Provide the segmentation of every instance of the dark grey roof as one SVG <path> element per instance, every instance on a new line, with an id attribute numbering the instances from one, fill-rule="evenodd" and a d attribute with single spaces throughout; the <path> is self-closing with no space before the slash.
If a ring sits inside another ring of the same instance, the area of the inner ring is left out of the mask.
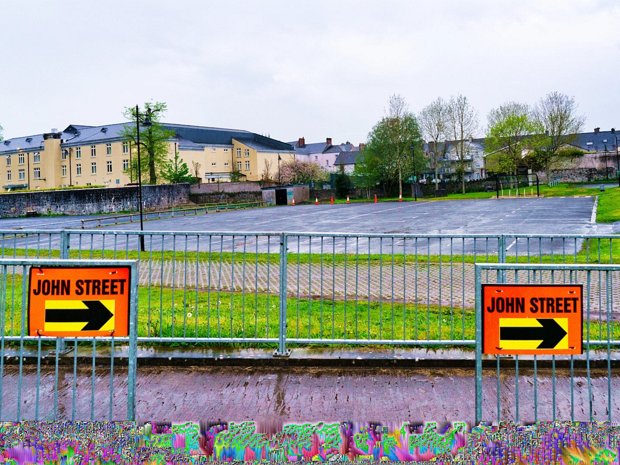
<path id="1" fill-rule="evenodd" d="M 232 145 L 233 138 L 261 151 L 294 151 L 292 146 L 274 139 L 243 130 L 195 126 L 166 123 L 161 124 L 175 134 L 170 140 L 177 140 L 180 148 L 190 150 L 201 150 L 207 145 Z M 67 147 L 103 143 L 121 140 L 123 136 L 123 132 L 126 127 L 133 127 L 134 123 L 130 122 L 125 122 L 99 126 L 91 126 L 72 124 L 67 127 L 60 135 L 63 147 Z M 24 151 L 40 150 L 43 146 L 44 134 L 14 138 L 0 142 L 0 154 L 12 153 L 20 149 Z"/>
<path id="2" fill-rule="evenodd" d="M 577 134 L 575 139 L 570 142 L 570 144 L 586 151 L 591 151 L 603 153 L 606 151 L 609 152 L 616 152 L 617 148 L 617 138 L 620 138 L 620 135 L 617 131 L 615 134 L 610 131 L 601 131 L 597 133 L 594 132 L 582 133 Z"/>
<path id="3" fill-rule="evenodd" d="M 354 150 L 350 151 L 340 151 L 333 165 L 355 165 L 358 158 L 360 154 L 360 150 Z"/>

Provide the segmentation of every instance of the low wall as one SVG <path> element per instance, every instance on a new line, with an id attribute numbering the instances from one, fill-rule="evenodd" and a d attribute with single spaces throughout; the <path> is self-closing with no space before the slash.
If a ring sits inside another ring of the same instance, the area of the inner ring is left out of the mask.
<path id="1" fill-rule="evenodd" d="M 231 192 L 229 193 L 225 192 L 203 193 L 198 194 L 196 193 L 191 193 L 189 197 L 192 202 L 197 204 L 218 203 L 231 203 L 254 202 L 258 202 L 262 201 L 262 194 L 260 189 L 256 192 L 241 192 L 235 193 Z"/>
<path id="2" fill-rule="evenodd" d="M 13 217 L 24 216 L 28 212 L 35 212 L 39 214 L 79 215 L 109 213 L 115 213 L 137 210 L 138 202 L 138 195 L 137 186 L 114 188 L 72 189 L 50 191 L 9 193 L 0 195 L 0 217 Z M 143 205 L 146 210 L 156 210 L 170 208 L 190 204 L 190 184 L 175 184 L 173 185 L 143 185 L 142 190 Z"/>
<path id="3" fill-rule="evenodd" d="M 203 183 L 191 186 L 191 194 L 196 195 L 202 194 L 225 193 L 260 192 L 261 188 L 258 183 L 248 182 L 226 182 L 224 183 Z"/>
<path id="4" fill-rule="evenodd" d="M 558 170 L 552 170 L 550 174 L 551 180 L 556 181 L 569 183 L 597 181 L 616 178 L 616 168 L 611 166 L 606 169 L 587 168 L 568 169 Z M 541 182 L 547 182 L 546 176 L 542 173 L 539 173 L 539 175 Z"/>

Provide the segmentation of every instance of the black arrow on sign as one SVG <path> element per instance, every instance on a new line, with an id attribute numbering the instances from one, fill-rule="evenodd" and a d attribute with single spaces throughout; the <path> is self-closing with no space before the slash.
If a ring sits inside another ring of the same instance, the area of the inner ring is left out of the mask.
<path id="1" fill-rule="evenodd" d="M 541 349 L 553 349 L 566 336 L 567 332 L 559 325 L 555 319 L 544 318 L 546 319 L 536 319 L 541 326 L 537 328 L 529 327 L 500 327 L 500 340 L 542 340 L 541 344 L 536 348 Z"/>
<path id="2" fill-rule="evenodd" d="M 86 305 L 87 309 L 46 309 L 45 323 L 65 323 L 88 322 L 81 330 L 83 331 L 92 330 L 99 330 L 113 317 L 113 313 L 99 301 L 81 301 Z"/>

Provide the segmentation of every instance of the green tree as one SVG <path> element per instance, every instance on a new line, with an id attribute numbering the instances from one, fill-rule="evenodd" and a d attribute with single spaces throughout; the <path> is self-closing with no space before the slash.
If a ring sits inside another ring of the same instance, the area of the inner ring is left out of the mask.
<path id="1" fill-rule="evenodd" d="M 505 105 L 491 112 L 497 116 L 489 130 L 485 141 L 486 165 L 488 170 L 498 172 L 516 175 L 519 165 L 523 164 L 523 158 L 529 151 L 535 149 L 537 136 L 542 132 L 541 127 L 530 115 L 527 106 L 514 105 L 510 111 L 500 111 Z"/>
<path id="2" fill-rule="evenodd" d="M 130 141 L 133 153 L 131 170 L 137 173 L 137 134 L 135 122 L 139 117 L 140 129 L 141 167 L 142 177 L 148 172 L 148 182 L 156 185 L 158 177 L 168 158 L 168 140 L 175 136 L 174 132 L 167 129 L 161 124 L 161 119 L 168 108 L 165 102 L 146 102 L 142 111 L 137 107 L 126 107 L 123 113 L 126 118 L 134 123 L 126 125 L 122 133 L 123 140 Z"/>
<path id="3" fill-rule="evenodd" d="M 369 166 L 375 166 L 381 173 L 381 180 L 387 184 L 398 183 L 399 196 L 402 196 L 402 185 L 404 180 L 420 171 L 426 165 L 423 153 L 423 146 L 422 139 L 416 118 L 412 113 L 407 110 L 405 100 L 400 96 L 394 95 L 390 98 L 388 114 L 377 123 L 370 133 L 364 152 L 364 158 L 368 157 Z M 375 157 L 377 162 L 371 161 Z"/>
<path id="4" fill-rule="evenodd" d="M 340 198 L 347 196 L 353 188 L 353 184 L 351 178 L 348 174 L 344 173 L 338 173 L 335 177 L 334 184 L 336 195 Z"/>
<path id="5" fill-rule="evenodd" d="M 352 175 L 352 181 L 355 186 L 366 190 L 368 199 L 370 196 L 370 191 L 382 182 L 382 174 L 380 166 L 380 158 L 377 154 L 369 152 L 365 149 L 363 149 L 357 158 Z"/>
<path id="6" fill-rule="evenodd" d="M 584 125 L 584 117 L 577 114 L 577 104 L 573 98 L 559 92 L 555 91 L 548 94 L 539 101 L 534 110 L 534 117 L 544 130 L 545 136 L 540 142 L 535 152 L 536 162 L 549 178 L 550 172 L 555 163 L 563 159 L 561 148 L 571 143 Z"/>
<path id="7" fill-rule="evenodd" d="M 161 173 L 161 177 L 170 183 L 191 183 L 195 182 L 195 177 L 191 175 L 188 166 L 180 157 L 178 152 L 176 152 L 174 158 L 171 160 L 164 160 L 162 164 Z"/>

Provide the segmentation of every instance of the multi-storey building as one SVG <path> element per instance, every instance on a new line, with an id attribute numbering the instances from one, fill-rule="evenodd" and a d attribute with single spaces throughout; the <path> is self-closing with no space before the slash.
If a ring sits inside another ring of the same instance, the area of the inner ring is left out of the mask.
<path id="1" fill-rule="evenodd" d="M 0 143 L 0 184 L 5 190 L 54 188 L 58 187 L 95 185 L 120 186 L 137 182 L 137 174 L 132 171 L 132 158 L 136 157 L 136 148 L 123 138 L 124 129 L 133 123 L 122 123 L 102 126 L 69 125 L 64 131 L 53 130 L 49 133 L 6 139 Z M 168 140 L 168 156 L 173 159 L 175 152 L 188 165 L 190 172 L 206 182 L 225 182 L 234 179 L 253 181 L 277 178 L 278 163 L 295 158 L 293 147 L 277 140 L 247 131 L 163 123 L 164 127 L 175 134 Z M 146 180 L 145 173 L 141 177 Z"/>
<path id="2" fill-rule="evenodd" d="M 343 144 L 335 145 L 332 142 L 332 138 L 326 138 L 325 142 L 313 143 L 306 143 L 304 137 L 301 137 L 296 141 L 288 143 L 294 148 L 296 159 L 305 162 L 311 162 L 319 165 L 328 172 L 337 172 L 339 168 L 335 163 L 340 153 L 344 151 L 350 151 L 355 148 L 349 141 Z"/>

